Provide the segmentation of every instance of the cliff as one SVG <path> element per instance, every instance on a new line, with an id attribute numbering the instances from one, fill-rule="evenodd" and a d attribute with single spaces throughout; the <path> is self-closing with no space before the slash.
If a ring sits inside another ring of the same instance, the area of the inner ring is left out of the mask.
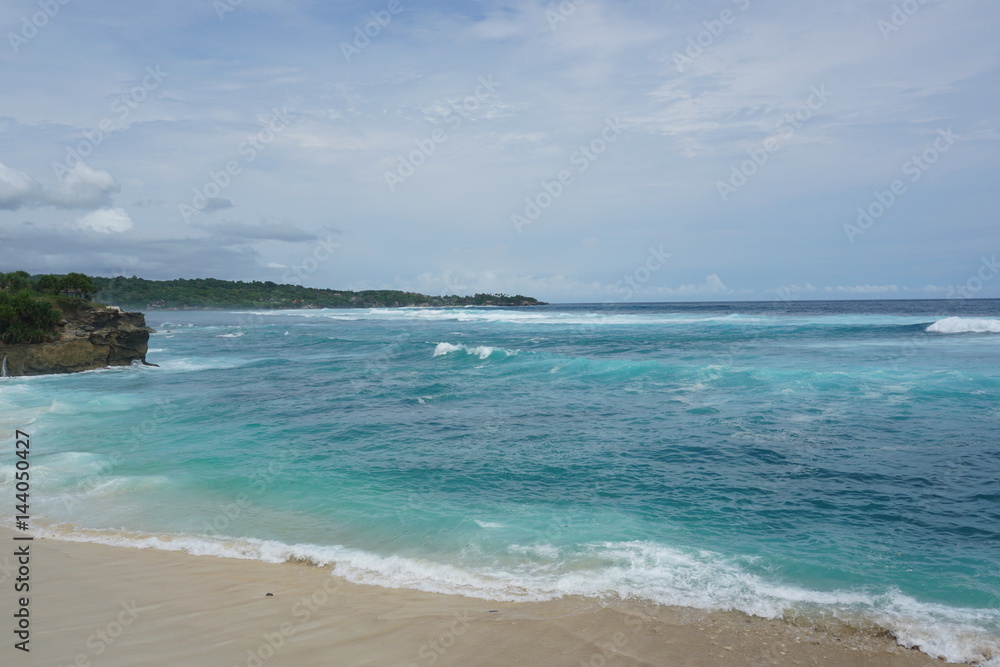
<path id="1" fill-rule="evenodd" d="M 146 326 L 143 313 L 122 311 L 114 307 L 84 309 L 75 313 L 64 313 L 64 320 L 58 340 L 46 343 L 15 345 L 0 345 L 0 369 L 5 369 L 7 376 L 28 376 L 59 373 L 69 373 L 114 366 L 128 366 L 134 361 L 146 362 L 149 335 L 153 330 Z"/>

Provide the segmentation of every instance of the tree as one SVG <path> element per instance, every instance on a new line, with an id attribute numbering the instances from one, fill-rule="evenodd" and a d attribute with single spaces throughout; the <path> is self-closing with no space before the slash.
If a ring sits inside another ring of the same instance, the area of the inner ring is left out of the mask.
<path id="1" fill-rule="evenodd" d="M 26 271 L 15 271 L 13 272 L 0 274 L 0 289 L 11 293 L 30 288 L 29 275 Z"/>
<path id="2" fill-rule="evenodd" d="M 73 290 L 79 291 L 84 299 L 89 300 L 99 290 L 92 279 L 84 274 L 72 272 L 64 276 L 62 282 L 62 287 L 60 291 Z"/>
<path id="3" fill-rule="evenodd" d="M 40 343 L 52 338 L 57 330 L 63 314 L 47 301 L 33 297 L 27 289 L 13 294 L 5 291 L 0 293 L 0 342 L 8 344 Z"/>
<path id="4" fill-rule="evenodd" d="M 62 277 L 57 275 L 49 274 L 44 274 L 39 277 L 34 286 L 36 291 L 45 294 L 58 295 L 62 288 Z"/>

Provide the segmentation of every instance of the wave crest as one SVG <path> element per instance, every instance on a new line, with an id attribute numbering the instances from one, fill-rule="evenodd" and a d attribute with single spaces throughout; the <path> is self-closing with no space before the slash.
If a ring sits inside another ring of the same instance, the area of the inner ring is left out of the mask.
<path id="1" fill-rule="evenodd" d="M 456 352 L 463 352 L 471 356 L 477 356 L 479 359 L 484 360 L 496 354 L 505 357 L 513 356 L 519 353 L 517 350 L 511 350 L 486 346 L 481 346 L 469 347 L 462 344 L 455 344 L 444 342 L 438 343 L 433 354 L 434 357 L 443 356 Z"/>
<path id="2" fill-rule="evenodd" d="M 937 321 L 927 327 L 926 332 L 951 334 L 956 333 L 1000 333 L 1000 320 L 996 319 L 979 319 L 955 317 L 949 317 Z"/>

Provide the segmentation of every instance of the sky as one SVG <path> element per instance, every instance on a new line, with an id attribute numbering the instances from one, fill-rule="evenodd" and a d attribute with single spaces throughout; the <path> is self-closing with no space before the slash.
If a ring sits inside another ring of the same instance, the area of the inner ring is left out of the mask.
<path id="1" fill-rule="evenodd" d="M 174 279 L 208 277 L 346 289 L 399 289 L 434 294 L 519 293 L 554 302 L 1000 297 L 1000 142 L 1000 5 L 993 0 L 730 0 L 659 2 L 590 0 L 483 2 L 436 1 L 174 0 L 168 3 L 122 3 L 118 0 L 7 0 L 0 13 L 0 270 Z"/>

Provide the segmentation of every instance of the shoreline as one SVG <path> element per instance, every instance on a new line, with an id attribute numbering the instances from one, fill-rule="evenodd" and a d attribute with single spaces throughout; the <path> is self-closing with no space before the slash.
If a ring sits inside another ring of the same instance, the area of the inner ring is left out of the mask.
<path id="1" fill-rule="evenodd" d="M 901 648 L 887 633 L 873 634 L 846 626 L 821 629 L 783 620 L 770 620 L 735 612 L 713 612 L 628 601 L 604 601 L 575 597 L 542 602 L 496 602 L 460 596 L 357 584 L 332 576 L 327 568 L 291 562 L 282 564 L 42 538 L 15 543 L 16 532 L 0 527 L 0 539 L 6 543 L 0 563 L 4 589 L 2 616 L 8 620 L 7 641 L 0 654 L 25 664 L 135 665 L 157 656 L 157 664 L 203 664 L 260 667 L 264 665 L 511 665 L 823 665 L 828 664 L 882 667 L 914 667 L 946 664 L 914 649 Z M 30 544 L 30 655 L 15 649 L 11 627 L 17 603 L 12 583 L 15 571 L 14 545 Z"/>

